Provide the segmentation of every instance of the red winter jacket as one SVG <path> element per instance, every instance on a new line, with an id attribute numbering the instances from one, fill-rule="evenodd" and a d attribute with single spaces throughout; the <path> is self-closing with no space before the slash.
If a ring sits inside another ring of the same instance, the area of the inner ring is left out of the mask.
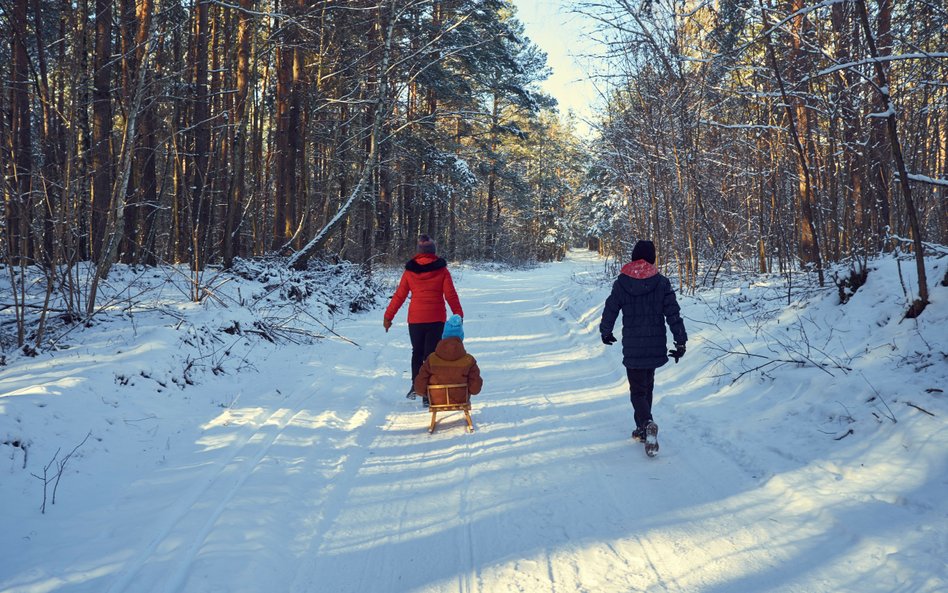
<path id="1" fill-rule="evenodd" d="M 407 319 L 408 323 L 444 322 L 447 318 L 445 304 L 446 299 L 453 313 L 463 317 L 463 311 L 445 260 L 434 254 L 419 253 L 407 262 L 399 284 L 384 314 L 385 319 L 392 320 L 407 297 L 411 293 Z"/>

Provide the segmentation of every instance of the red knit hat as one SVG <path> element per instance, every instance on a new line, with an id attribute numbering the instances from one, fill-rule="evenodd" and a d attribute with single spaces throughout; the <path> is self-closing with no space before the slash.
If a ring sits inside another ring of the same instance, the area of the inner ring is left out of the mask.
<path id="1" fill-rule="evenodd" d="M 436 253 L 436 245 L 433 239 L 431 239 L 427 234 L 423 234 L 418 237 L 417 248 L 417 252 L 422 253 L 432 254 Z"/>

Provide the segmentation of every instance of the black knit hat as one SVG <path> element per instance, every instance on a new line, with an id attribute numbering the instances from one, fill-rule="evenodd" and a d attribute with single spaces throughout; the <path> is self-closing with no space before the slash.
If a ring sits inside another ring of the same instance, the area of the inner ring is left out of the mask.
<path id="1" fill-rule="evenodd" d="M 656 253 L 653 241 L 644 240 L 638 240 L 634 247 L 631 256 L 631 261 L 644 260 L 651 264 L 655 264 Z"/>
<path id="2" fill-rule="evenodd" d="M 436 254 L 436 245 L 433 239 L 431 239 L 427 234 L 423 234 L 418 237 L 417 248 L 417 252 L 421 253 L 432 254 Z"/>

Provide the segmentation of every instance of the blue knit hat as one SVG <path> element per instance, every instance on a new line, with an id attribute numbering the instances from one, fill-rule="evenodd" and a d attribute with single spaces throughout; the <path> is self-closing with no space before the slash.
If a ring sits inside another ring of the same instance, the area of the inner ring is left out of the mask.
<path id="1" fill-rule="evenodd" d="M 463 341 L 464 337 L 464 333 L 462 323 L 462 318 L 458 315 L 454 314 L 446 321 L 441 339 L 452 337 L 457 337 Z"/>

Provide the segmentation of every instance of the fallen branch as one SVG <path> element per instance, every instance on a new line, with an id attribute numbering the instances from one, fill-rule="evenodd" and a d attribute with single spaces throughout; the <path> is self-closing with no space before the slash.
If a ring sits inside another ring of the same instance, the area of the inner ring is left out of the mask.
<path id="1" fill-rule="evenodd" d="M 50 481 L 49 474 L 49 470 L 55 462 L 61 449 L 61 448 L 56 451 L 53 457 L 43 469 L 43 475 L 41 476 L 31 472 L 31 475 L 36 478 L 43 481 L 43 498 L 41 506 L 41 514 L 45 514 L 48 494 L 48 488 Z"/>
<path id="2" fill-rule="evenodd" d="M 67 463 L 72 456 L 87 440 L 91 435 L 91 429 L 81 442 L 74 447 L 63 459 L 58 465 L 58 470 L 53 489 L 51 503 L 55 505 L 56 498 L 56 494 L 61 477 Z"/>
<path id="3" fill-rule="evenodd" d="M 44 305 L 39 305 L 26 303 L 22 305 L 23 308 L 40 310 L 44 310 Z M 16 307 L 19 306 L 15 303 L 0 303 L 0 311 Z M 65 313 L 70 312 L 69 310 L 60 308 L 45 308 L 48 312 L 59 313 Z"/>
<path id="4" fill-rule="evenodd" d="M 897 423 L 898 421 L 896 417 L 882 396 L 868 380 L 865 375 L 860 372 L 860 374 L 864 380 L 870 388 L 875 393 L 875 397 L 868 400 L 870 402 L 877 397 L 883 404 L 889 412 L 888 417 L 893 423 Z"/>
<path id="5" fill-rule="evenodd" d="M 909 406 L 919 410 L 920 411 L 933 417 L 937 415 L 911 402 L 904 402 Z"/>
<path id="6" fill-rule="evenodd" d="M 307 311 L 301 309 L 301 312 L 312 319 L 332 334 L 344 341 L 354 345 L 358 347 L 359 344 L 350 339 L 343 336 L 339 334 L 329 327 L 323 322 Z"/>
<path id="7" fill-rule="evenodd" d="M 735 383 L 745 375 L 762 369 L 772 364 L 778 363 L 785 364 L 790 361 L 786 361 L 770 360 L 767 362 L 750 369 L 745 370 L 732 379 L 731 383 L 732 385 Z"/>

